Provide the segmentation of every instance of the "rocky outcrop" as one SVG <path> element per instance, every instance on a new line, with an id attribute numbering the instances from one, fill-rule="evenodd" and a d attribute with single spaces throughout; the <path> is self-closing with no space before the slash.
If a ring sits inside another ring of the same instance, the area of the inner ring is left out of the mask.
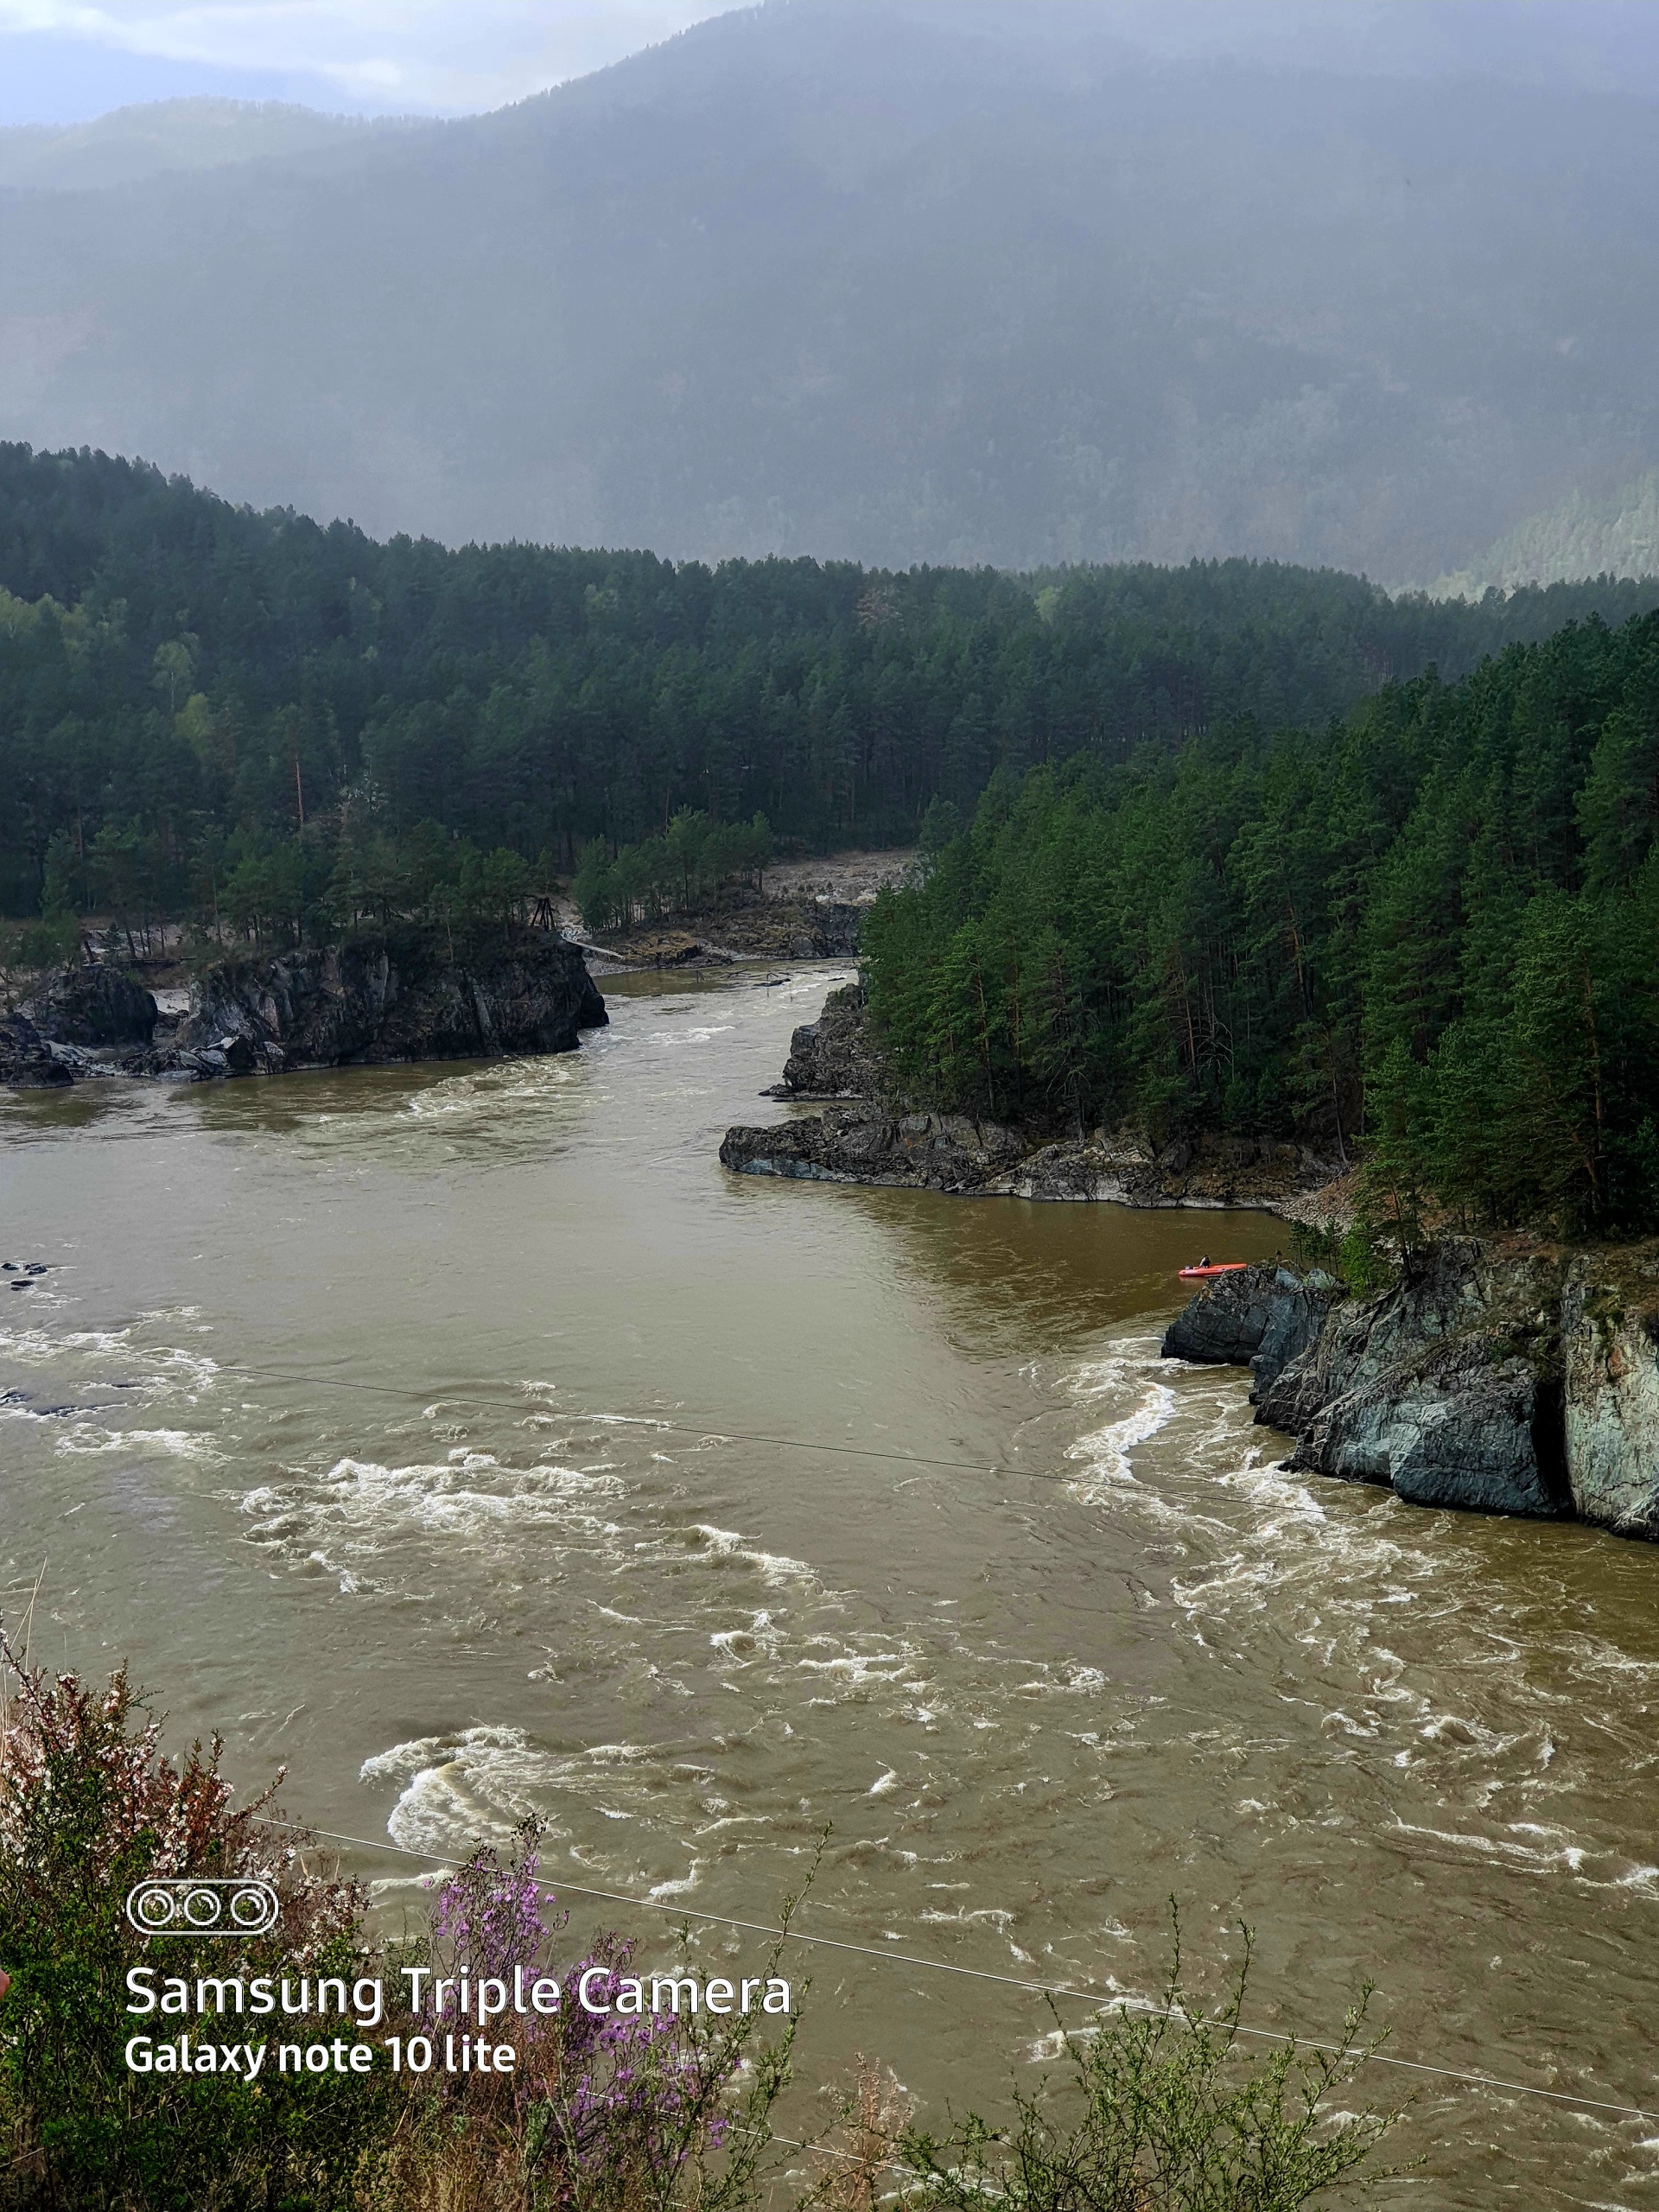
<path id="1" fill-rule="evenodd" d="M 1287 1465 L 1351 1481 L 1383 1484 L 1408 1503 L 1538 1517 L 1554 1517 L 1571 1510 L 1560 1432 L 1560 1394 L 1531 1362 L 1488 1332 L 1476 1332 L 1449 1338 L 1354 1387 L 1320 1409 L 1300 1440 Z"/>
<path id="2" fill-rule="evenodd" d="M 117 968 L 95 963 L 65 969 L 34 996 L 25 1009 L 41 1036 L 51 1042 L 91 1048 L 149 1045 L 159 1018 L 156 999 Z"/>
<path id="3" fill-rule="evenodd" d="M 208 971 L 194 988 L 189 1016 L 154 1071 L 189 1075 L 207 1071 L 237 1073 L 356 1064 L 563 1052 L 575 1048 L 581 1029 L 606 1024 L 607 1010 L 576 947 L 545 933 L 527 931 L 478 945 L 452 963 L 436 934 L 397 946 L 375 942 L 301 951 L 267 960 L 226 963 Z"/>
<path id="4" fill-rule="evenodd" d="M 1412 1255 L 1395 1285 L 1370 1299 L 1326 1300 L 1323 1319 L 1287 1285 L 1320 1287 L 1315 1278 L 1255 1268 L 1222 1281 L 1190 1304 L 1164 1339 L 1168 1356 L 1252 1363 L 1260 1421 L 1296 1437 L 1289 1467 L 1389 1487 L 1408 1502 L 1544 1517 L 1571 1515 L 1622 1534 L 1659 1540 L 1659 1244 L 1562 1255 L 1462 1239 Z M 1310 1331 L 1304 1348 L 1273 1368 L 1297 1331 Z"/>
<path id="5" fill-rule="evenodd" d="M 867 1104 L 828 1108 L 824 1113 L 766 1128 L 738 1127 L 728 1129 L 719 1154 L 722 1165 L 738 1173 L 788 1179 L 921 1187 L 957 1192 L 985 1188 L 1001 1170 L 1019 1160 L 1023 1148 L 1014 1134 L 995 1124 L 976 1122 L 966 1116 L 925 1114 L 896 1116 Z"/>
<path id="6" fill-rule="evenodd" d="M 830 993 L 817 1021 L 795 1029 L 781 1084 L 772 1095 L 794 1097 L 876 1098 L 880 1089 L 880 1069 L 868 1041 L 865 991 L 856 982 Z"/>
<path id="7" fill-rule="evenodd" d="M 1497 1255 L 1476 1240 L 1452 1240 L 1410 1256 L 1393 1287 L 1335 1309 L 1317 1337 L 1261 1395 L 1258 1419 L 1299 1436 L 1290 1465 L 1347 1480 L 1389 1484 L 1408 1502 L 1548 1517 L 1570 1510 L 1561 1435 L 1557 1332 L 1561 1281 L 1560 1263 L 1541 1255 Z"/>
<path id="8" fill-rule="evenodd" d="M 1659 1256 L 1651 1247 L 1614 1256 L 1576 1259 L 1569 1268 L 1562 1304 L 1565 1470 L 1574 1506 L 1580 1517 L 1625 1534 L 1659 1540 Z"/>
<path id="9" fill-rule="evenodd" d="M 54 1056 L 48 1044 L 28 1016 L 17 1012 L 0 1015 L 0 1082 L 16 1090 L 63 1088 L 73 1080 L 70 1069 Z"/>
<path id="10" fill-rule="evenodd" d="M 1317 1269 L 1302 1275 L 1275 1262 L 1254 1263 L 1217 1277 L 1194 1297 L 1166 1332 L 1161 1355 L 1198 1363 L 1249 1364 L 1256 1397 L 1274 1384 L 1285 1368 L 1313 1344 L 1343 1289 L 1336 1279 Z"/>
<path id="11" fill-rule="evenodd" d="M 820 897 L 771 898 L 751 893 L 742 895 L 728 893 L 713 908 L 605 932 L 605 944 L 593 948 L 633 965 L 646 967 L 725 965 L 740 959 L 847 958 L 855 955 L 866 906 Z"/>
<path id="12" fill-rule="evenodd" d="M 1131 1130 L 1058 1139 L 1050 1132 L 953 1114 L 906 1112 L 884 1097 L 885 1073 L 868 1037 L 866 995 L 857 983 L 830 994 L 817 1021 L 796 1029 L 783 1084 L 768 1094 L 776 1097 L 855 1099 L 859 1102 L 774 1127 L 737 1126 L 728 1130 L 719 1157 L 734 1172 L 808 1179 L 910 1185 L 962 1194 L 1014 1197 L 1039 1201 L 1112 1202 L 1139 1207 L 1255 1207 L 1282 1210 L 1331 1180 L 1336 1169 L 1303 1148 L 1268 1140 L 1208 1137 L 1179 1140 L 1159 1151 Z"/>
<path id="13" fill-rule="evenodd" d="M 721 1148 L 721 1162 L 736 1172 L 838 1181 L 913 1185 L 962 1194 L 1014 1197 L 1039 1201 L 1112 1202 L 1141 1207 L 1271 1206 L 1328 1177 L 1329 1170 L 1294 1147 L 1216 1139 L 1160 1155 L 1130 1135 L 1114 1138 L 1101 1131 L 1082 1141 L 1035 1141 L 1028 1130 L 959 1115 L 898 1112 L 874 1101 L 864 1101 L 769 1128 L 741 1126 L 729 1129 Z M 823 1065 L 811 1055 L 791 1060 L 805 1071 Z"/>
<path id="14" fill-rule="evenodd" d="M 718 946 L 747 958 L 845 958 L 855 956 L 866 907 L 828 899 L 805 896 L 791 899 L 766 899 L 736 910 L 707 917 L 697 925 Z"/>

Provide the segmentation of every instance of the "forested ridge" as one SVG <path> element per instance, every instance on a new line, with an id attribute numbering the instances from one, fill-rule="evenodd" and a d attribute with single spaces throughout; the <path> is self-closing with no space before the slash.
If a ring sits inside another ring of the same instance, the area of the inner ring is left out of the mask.
<path id="1" fill-rule="evenodd" d="M 1472 1225 L 1548 1222 L 1568 1234 L 1659 1227 L 1659 613 L 1611 628 L 1593 615 L 1539 644 L 1511 645 L 1457 684 L 1431 672 L 1390 685 L 1329 726 L 1272 730 L 1245 715 L 1122 763 L 1090 757 L 992 781 L 967 830 L 933 855 L 924 884 L 880 900 L 863 933 L 872 1011 L 902 1086 L 918 1100 L 1073 1129 L 1128 1121 L 1164 1143 L 1201 1131 L 1301 1137 L 1336 1160 L 1363 1155 L 1373 1202 L 1404 1223 L 1448 1211 Z"/>
<path id="2" fill-rule="evenodd" d="M 371 911 L 420 906 L 435 882 L 469 865 L 481 902 L 572 866 L 585 844 L 635 845 L 689 807 L 721 824 L 765 819 L 782 850 L 907 839 L 936 798 L 968 810 L 990 777 L 1084 756 L 1102 766 L 1176 748 L 1246 715 L 1262 728 L 1323 725 L 1393 679 L 1466 671 L 1513 639 L 1537 637 L 1593 608 L 1615 620 L 1651 602 L 1651 588 L 1604 581 L 1464 603 L 1391 597 L 1357 577 L 1243 561 L 1073 570 L 1018 578 L 988 569 L 882 572 L 804 559 L 674 564 L 645 553 L 372 540 L 349 524 L 238 508 L 138 462 L 0 445 L 0 908 L 16 917 L 92 907 L 200 920 L 257 937 L 321 933 Z"/>

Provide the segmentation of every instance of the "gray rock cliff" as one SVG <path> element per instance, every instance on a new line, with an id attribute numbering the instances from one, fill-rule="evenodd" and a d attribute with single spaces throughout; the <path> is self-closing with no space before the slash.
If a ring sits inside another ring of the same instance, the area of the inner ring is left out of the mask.
<path id="1" fill-rule="evenodd" d="M 605 1006 L 576 946 L 546 933 L 526 931 L 468 948 L 452 962 L 436 935 L 395 946 L 371 942 L 224 963 L 209 970 L 193 989 L 191 1010 L 168 1058 L 182 1073 L 199 1072 L 191 1061 L 222 1055 L 226 1073 L 353 1064 L 563 1052 L 575 1048 L 581 1030 L 607 1023 Z M 164 1059 L 156 1072 L 174 1071 Z"/>
<path id="2" fill-rule="evenodd" d="M 1406 1502 L 1537 1517 L 1578 1515 L 1635 1533 L 1659 1533 L 1659 1261 L 1655 1263 L 1655 1328 L 1610 1301 L 1605 1283 L 1624 1263 L 1601 1254 L 1567 1262 L 1550 1253 L 1459 1238 L 1410 1255 L 1396 1283 L 1371 1297 L 1343 1299 L 1325 1293 L 1329 1280 L 1248 1269 L 1193 1301 L 1168 1332 L 1164 1349 L 1176 1357 L 1250 1359 L 1261 1421 L 1296 1437 L 1290 1468 L 1389 1487 Z"/>
<path id="3" fill-rule="evenodd" d="M 25 1009 L 41 1035 L 49 1041 L 83 1047 L 108 1047 L 149 1045 L 159 1019 L 155 997 L 116 968 L 91 964 L 64 969 L 37 994 Z"/>
<path id="4" fill-rule="evenodd" d="M 1349 1481 L 1382 1484 L 1408 1503 L 1549 1518 L 1571 1510 L 1560 1437 L 1560 1397 L 1528 1358 L 1508 1350 L 1502 1338 L 1471 1331 L 1433 1344 L 1412 1361 L 1382 1370 L 1322 1407 L 1300 1440 L 1288 1465 Z"/>
<path id="5" fill-rule="evenodd" d="M 1304 1276 L 1271 1262 L 1230 1271 L 1205 1286 L 1170 1325 L 1162 1343 L 1162 1356 L 1198 1363 L 1249 1364 L 1257 1395 L 1274 1383 L 1286 1366 L 1303 1353 L 1319 1332 L 1342 1288 L 1335 1279 L 1316 1269 Z"/>
<path id="6" fill-rule="evenodd" d="M 1561 1304 L 1566 1471 L 1574 1507 L 1581 1517 L 1622 1533 L 1659 1539 L 1659 1256 L 1651 1249 L 1621 1255 L 1613 1264 L 1582 1257 L 1571 1264 Z"/>
<path id="7" fill-rule="evenodd" d="M 866 1038 L 866 993 L 856 982 L 830 993 L 817 1021 L 795 1029 L 781 1084 L 774 1095 L 782 1096 L 875 1098 L 880 1090 L 880 1067 Z"/>

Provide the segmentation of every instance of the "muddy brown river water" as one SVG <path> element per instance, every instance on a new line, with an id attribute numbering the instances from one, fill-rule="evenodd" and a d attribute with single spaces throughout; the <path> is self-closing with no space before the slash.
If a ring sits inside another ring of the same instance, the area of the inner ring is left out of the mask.
<path id="1" fill-rule="evenodd" d="M 836 973 L 611 986 L 612 1027 L 558 1059 L 351 1071 L 181 1090 L 111 1084 L 0 1104 L 0 1256 L 51 1264 L 29 1292 L 0 1291 L 0 1553 L 10 1618 L 43 1564 L 35 1655 L 92 1669 L 128 1655 L 182 1734 L 220 1727 L 247 1782 L 286 1762 L 289 1808 L 328 1829 L 439 1855 L 542 1814 L 548 1878 L 766 1923 L 831 1826 L 803 1929 L 995 1974 L 1122 1992 L 1156 1985 L 1172 1892 L 1193 1956 L 1217 1962 L 1255 1928 L 1255 2024 L 1328 2035 L 1366 1976 L 1397 2057 L 1659 2112 L 1659 1551 L 1582 1530 L 1414 1511 L 1378 1493 L 1279 1473 L 1282 1442 L 1251 1427 L 1245 1376 L 1157 1361 L 1176 1268 L 1198 1250 L 1262 1256 L 1286 1241 L 1277 1220 L 989 1201 L 731 1178 L 714 1157 L 725 1125 L 788 1111 L 755 1098 Z M 1423 2075 L 1375 2076 L 1374 2097 L 1419 2096 L 1402 2145 L 1427 2163 L 1378 2201 L 1440 2207 L 1646 2206 L 1659 2199 L 1659 2122 Z M 877 2054 L 928 2104 L 1001 2102 L 1052 2024 L 1039 1998 L 894 1960 L 801 1949 L 790 1971 L 811 1977 L 800 2057 L 814 2077 Z M 760 1961 L 764 1944 L 704 1925 L 696 1942 L 710 1973 Z M 604 1918 L 660 1942 L 660 1916 L 571 1900 L 574 1936 Z M 393 1886 L 419 1866 L 381 1847 L 346 1855 Z"/>

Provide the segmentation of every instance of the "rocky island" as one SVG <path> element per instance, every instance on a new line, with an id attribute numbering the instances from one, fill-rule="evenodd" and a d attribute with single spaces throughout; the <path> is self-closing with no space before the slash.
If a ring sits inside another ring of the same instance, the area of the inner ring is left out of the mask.
<path id="1" fill-rule="evenodd" d="M 492 931 L 466 942 L 441 931 L 410 929 L 395 935 L 215 963 L 192 982 L 188 1011 L 179 1018 L 161 1014 L 155 997 L 114 968 L 94 963 L 65 971 L 16 1012 L 0 1018 L 0 1080 L 16 1088 L 59 1087 L 90 1077 L 124 1074 L 188 1081 L 352 1065 L 559 1052 L 575 1049 L 582 1030 L 606 1025 L 607 1012 L 577 947 L 546 931 Z"/>

